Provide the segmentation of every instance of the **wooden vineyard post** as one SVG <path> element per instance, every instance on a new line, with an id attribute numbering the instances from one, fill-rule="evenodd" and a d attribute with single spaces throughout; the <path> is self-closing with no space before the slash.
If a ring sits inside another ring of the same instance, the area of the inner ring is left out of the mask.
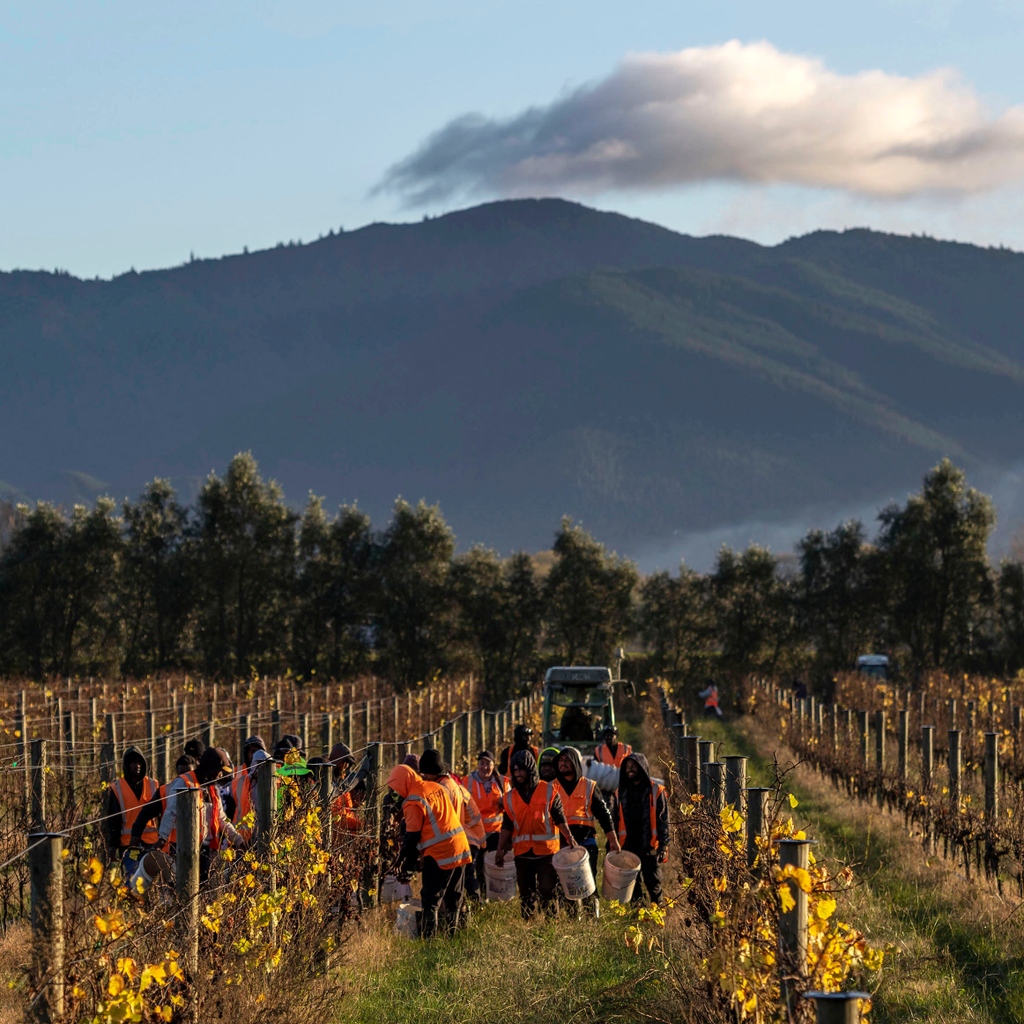
<path id="1" fill-rule="evenodd" d="M 195 1024 L 199 1019 L 199 1008 L 196 996 L 199 967 L 199 910 L 202 792 L 199 788 L 187 787 L 177 792 L 175 887 L 179 906 L 179 914 L 177 923 L 179 940 L 184 951 L 184 967 L 187 984 L 186 1019 Z"/>
<path id="2" fill-rule="evenodd" d="M 46 826 L 46 781 L 45 777 L 46 765 L 46 756 L 45 739 L 36 739 L 31 741 L 30 753 L 31 773 L 31 790 L 30 819 L 32 828 L 41 834 L 45 832 Z"/>
<path id="3" fill-rule="evenodd" d="M 344 708 L 344 717 L 343 740 L 352 751 L 355 748 L 354 739 L 354 714 L 352 702 Z"/>
<path id="4" fill-rule="evenodd" d="M 934 739 L 935 727 L 926 725 L 922 727 L 921 751 L 922 763 L 922 789 L 926 792 L 931 791 L 934 775 Z"/>
<path id="5" fill-rule="evenodd" d="M 64 711 L 62 725 L 62 734 L 63 754 L 62 761 L 65 771 L 66 806 L 69 810 L 75 806 L 75 779 L 76 757 L 75 753 L 76 737 L 76 714 L 72 711 Z"/>
<path id="6" fill-rule="evenodd" d="M 214 733 L 212 721 L 208 719 L 200 723 L 200 739 L 205 749 L 214 746 Z"/>
<path id="7" fill-rule="evenodd" d="M 492 752 L 496 758 L 500 758 L 500 751 L 497 749 L 499 745 L 497 735 L 497 717 L 495 713 L 485 712 L 486 731 L 487 737 L 485 745 Z"/>
<path id="8" fill-rule="evenodd" d="M 987 822 L 994 823 L 998 814 L 999 745 L 999 734 L 995 732 L 985 732 L 984 774 L 985 802 L 985 816 Z"/>
<path id="9" fill-rule="evenodd" d="M 377 906 L 380 881 L 380 839 L 383 793 L 384 788 L 381 778 L 381 743 L 369 743 L 367 750 L 368 772 L 366 780 L 366 792 L 364 800 L 366 834 L 372 838 L 372 856 L 364 877 L 364 890 L 370 906 Z"/>
<path id="10" fill-rule="evenodd" d="M 684 737 L 685 756 L 686 760 L 685 767 L 686 771 L 685 780 L 688 791 L 692 795 L 700 794 L 700 736 L 693 735 Z"/>
<path id="11" fill-rule="evenodd" d="M 62 850 L 64 842 L 59 834 L 29 832 L 28 837 L 28 865 L 30 881 L 30 920 L 32 932 L 32 988 L 37 994 L 30 1008 L 30 1018 L 42 1024 L 55 1024 L 64 1018 L 64 899 Z"/>
<path id="12" fill-rule="evenodd" d="M 308 759 L 311 755 L 310 747 L 311 725 L 309 713 L 302 713 L 300 717 L 300 728 L 299 733 L 303 755 Z"/>
<path id="13" fill-rule="evenodd" d="M 790 910 L 780 911 L 779 924 L 780 954 L 780 984 L 784 1003 L 792 1009 L 796 992 L 788 982 L 794 977 L 800 977 L 806 974 L 808 934 L 808 899 L 796 879 L 791 877 L 780 884 L 788 889 L 792 905 Z M 784 870 L 789 866 L 795 869 L 806 871 L 809 864 L 809 840 L 782 839 L 778 842 L 780 867 Z"/>
<path id="14" fill-rule="evenodd" d="M 909 740 L 909 709 L 903 709 L 899 711 L 898 724 L 898 754 L 897 771 L 901 786 L 905 787 L 907 776 L 908 744 Z"/>
<path id="15" fill-rule="evenodd" d="M 725 804 L 731 806 L 742 815 L 744 811 L 744 798 L 746 787 L 746 770 L 748 757 L 741 755 L 729 755 L 724 758 L 725 764 L 725 790 L 724 794 Z"/>
<path id="16" fill-rule="evenodd" d="M 165 733 L 157 736 L 155 745 L 156 749 L 153 768 L 153 777 L 160 783 L 166 783 L 170 781 L 169 773 L 168 754 L 168 738 Z"/>
<path id="17" fill-rule="evenodd" d="M 760 853 L 758 839 L 763 839 L 770 835 L 770 822 L 768 818 L 768 803 L 772 789 L 757 787 L 751 787 L 746 790 L 747 802 L 747 865 L 750 870 L 760 872 L 755 866 Z"/>
<path id="18" fill-rule="evenodd" d="M 441 750 L 442 758 L 446 767 L 449 771 L 453 770 L 455 754 L 455 725 L 454 721 L 446 721 L 443 725 L 441 731 Z"/>
<path id="19" fill-rule="evenodd" d="M 240 713 L 237 718 L 238 726 L 237 730 L 238 736 L 238 753 L 237 764 L 240 765 L 244 764 L 244 754 L 245 742 L 252 734 L 252 722 L 251 715 L 247 713 Z"/>
<path id="20" fill-rule="evenodd" d="M 321 738 L 322 756 L 328 757 L 333 744 L 333 721 L 330 712 L 325 712 L 321 718 Z"/>
<path id="21" fill-rule="evenodd" d="M 948 754 L 949 794 L 952 813 L 955 815 L 960 813 L 960 797 L 962 768 L 961 747 L 961 732 L 956 729 L 950 729 L 948 733 Z"/>
<path id="22" fill-rule="evenodd" d="M 877 774 L 881 777 L 885 769 L 885 747 L 886 725 L 886 715 L 884 710 L 878 710 L 875 715 L 875 765 Z"/>
<path id="23" fill-rule="evenodd" d="M 280 707 L 276 706 L 271 711 L 271 745 L 275 747 L 281 738 L 282 731 L 281 728 L 281 714 Z"/>
<path id="24" fill-rule="evenodd" d="M 369 700 L 363 702 L 362 719 L 362 740 L 364 747 L 368 747 L 371 741 L 371 705 Z"/>
<path id="25" fill-rule="evenodd" d="M 472 750 L 470 757 L 472 763 L 475 763 L 476 755 L 486 748 L 485 725 L 485 712 L 482 708 L 478 708 L 473 713 L 473 735 L 471 740 Z"/>
<path id="26" fill-rule="evenodd" d="M 869 993 L 857 991 L 834 992 L 830 993 L 817 991 L 804 993 L 804 998 L 815 1003 L 815 1024 L 860 1024 L 862 1018 L 860 1006 L 861 999 L 871 999 Z"/>
<path id="27" fill-rule="evenodd" d="M 698 745 L 699 787 L 700 795 L 707 799 L 709 795 L 708 790 L 708 774 L 706 770 L 706 765 L 714 760 L 714 742 L 707 740 L 699 740 Z"/>
<path id="28" fill-rule="evenodd" d="M 324 850 L 331 850 L 333 842 L 333 819 L 331 805 L 332 779 L 334 766 L 330 763 L 312 765 L 316 782 L 321 824 L 321 845 Z"/>
<path id="29" fill-rule="evenodd" d="M 859 746 L 860 758 L 860 764 L 862 768 L 867 768 L 869 761 L 869 713 L 866 711 L 857 711 L 857 722 Z"/>
<path id="30" fill-rule="evenodd" d="M 182 746 L 189 740 L 188 729 L 188 702 L 185 700 L 178 705 L 178 730 L 181 735 L 181 742 Z"/>
<path id="31" fill-rule="evenodd" d="M 471 752 L 471 713 L 464 710 L 458 721 L 457 748 L 457 756 L 466 762 L 466 775 L 472 770 L 473 764 Z"/>
<path id="32" fill-rule="evenodd" d="M 146 757 L 152 765 L 156 759 L 156 737 L 157 733 L 156 724 L 156 715 L 151 709 L 145 712 L 147 743 Z"/>
<path id="33" fill-rule="evenodd" d="M 709 815 L 719 816 L 725 805 L 725 767 L 720 761 L 711 761 L 702 765 L 707 779 L 707 788 L 708 810 Z"/>
<path id="34" fill-rule="evenodd" d="M 676 771 L 684 786 L 686 785 L 685 766 L 685 755 L 684 742 L 686 725 L 682 723 L 672 725 L 671 730 L 673 737 L 673 749 Z"/>

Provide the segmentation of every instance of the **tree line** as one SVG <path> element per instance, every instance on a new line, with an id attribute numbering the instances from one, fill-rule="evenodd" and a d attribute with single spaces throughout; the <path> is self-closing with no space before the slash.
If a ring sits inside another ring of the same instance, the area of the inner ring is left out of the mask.
<path id="1" fill-rule="evenodd" d="M 779 557 L 756 545 L 741 552 L 723 548 L 712 571 L 704 575 L 686 567 L 641 578 L 632 562 L 617 557 L 571 520 L 563 519 L 547 559 L 520 552 L 504 559 L 482 546 L 457 554 L 455 540 L 438 507 L 397 501 L 389 523 L 377 530 L 361 509 L 345 506 L 332 516 L 313 495 L 300 515 L 287 505 L 277 484 L 263 479 L 251 454 L 239 454 L 222 475 L 210 474 L 191 507 L 182 506 L 168 480 L 154 479 L 134 502 L 105 499 L 66 512 L 48 503 L 0 509 L 0 674 L 32 677 L 198 671 L 230 678 L 289 671 L 304 680 L 349 677 L 375 670 L 403 689 L 448 672 L 476 672 L 496 698 L 506 696 L 548 663 L 607 664 L 620 643 L 643 649 L 635 670 L 684 682 L 756 672 L 801 674 L 823 683 L 868 651 L 889 651 L 909 674 L 937 668 L 1015 673 L 1024 666 L 1024 564 L 1012 560 L 991 566 L 986 546 L 995 521 L 991 500 L 967 485 L 963 472 L 945 460 L 927 475 L 920 493 L 881 512 L 874 539 L 858 521 L 807 533 L 794 554 Z"/>

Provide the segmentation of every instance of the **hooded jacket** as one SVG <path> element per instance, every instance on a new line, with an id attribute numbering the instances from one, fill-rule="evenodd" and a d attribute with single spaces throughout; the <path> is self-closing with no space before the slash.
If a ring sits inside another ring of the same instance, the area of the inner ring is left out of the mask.
<path id="1" fill-rule="evenodd" d="M 655 840 L 659 851 L 666 849 L 669 841 L 668 803 L 664 788 L 659 789 L 655 805 L 655 833 L 652 837 L 651 820 L 651 801 L 654 796 L 647 757 L 640 753 L 632 753 L 626 757 L 620 770 L 620 780 L 618 792 L 620 823 L 624 824 L 625 838 L 619 833 L 623 849 L 641 856 L 651 856 Z M 631 784 L 624 768 L 631 760 L 641 769 L 641 782 L 636 785 Z"/>
<path id="2" fill-rule="evenodd" d="M 510 757 L 510 776 L 514 768 L 521 767 L 527 772 L 527 780 L 522 786 L 517 783 L 512 775 L 510 790 L 515 790 L 524 803 L 529 804 L 536 788 L 540 783 L 536 762 L 531 750 L 518 750 Z M 556 785 L 550 808 L 551 823 L 556 826 L 567 824 L 562 803 Z M 503 814 L 501 830 L 515 833 L 515 823 L 506 810 Z"/>
<path id="3" fill-rule="evenodd" d="M 122 825 L 124 821 L 122 802 L 119 793 L 127 791 L 134 795 L 135 800 L 141 805 L 145 805 L 155 797 L 159 788 L 159 781 L 148 778 L 148 762 L 141 750 L 133 744 L 126 748 L 122 760 L 122 777 L 106 790 L 102 813 L 105 819 L 102 823 L 102 828 L 108 849 L 112 851 L 128 843 L 122 843 Z M 125 776 L 128 764 L 133 760 L 142 763 L 142 776 L 138 784 L 129 784 Z M 146 841 L 155 841 L 155 835 L 150 835 Z"/>
<path id="4" fill-rule="evenodd" d="M 570 780 L 565 779 L 559 774 L 557 780 L 558 787 L 563 803 L 563 809 L 567 807 L 569 798 L 584 781 L 584 774 L 581 754 L 575 747 L 567 746 L 560 751 L 559 756 L 568 756 L 573 763 L 574 779 Z M 613 832 L 615 827 L 611 814 L 598 786 L 594 785 L 591 800 L 591 811 L 595 819 L 605 833 Z M 596 831 L 593 827 L 569 824 L 570 831 L 576 841 L 583 843 L 596 837 Z"/>

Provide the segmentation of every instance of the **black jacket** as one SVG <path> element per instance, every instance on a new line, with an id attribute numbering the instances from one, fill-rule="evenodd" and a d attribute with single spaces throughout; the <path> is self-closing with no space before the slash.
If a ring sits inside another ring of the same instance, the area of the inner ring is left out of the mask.
<path id="1" fill-rule="evenodd" d="M 620 770 L 620 780 L 618 792 L 620 821 L 625 822 L 626 836 L 622 844 L 623 848 L 640 856 L 652 855 L 652 844 L 650 810 L 652 795 L 652 786 L 647 758 L 643 754 L 633 753 L 626 757 Z M 659 853 L 666 849 L 669 841 L 669 822 L 667 797 L 663 788 L 659 793 L 655 808 L 655 827 Z M 636 785 L 631 784 L 625 772 L 625 764 L 631 760 L 640 767 L 642 781 Z"/>

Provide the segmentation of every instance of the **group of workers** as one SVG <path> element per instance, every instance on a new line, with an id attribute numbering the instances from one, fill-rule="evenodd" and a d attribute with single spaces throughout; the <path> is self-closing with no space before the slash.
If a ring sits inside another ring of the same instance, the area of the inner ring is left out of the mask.
<path id="1" fill-rule="evenodd" d="M 243 745 L 243 764 L 236 769 L 225 748 L 204 746 L 200 740 L 189 740 L 175 765 L 176 776 L 165 785 L 150 776 L 146 756 L 135 746 L 128 746 L 122 758 L 122 775 L 107 788 L 100 822 L 110 861 L 119 861 L 133 891 L 143 894 L 158 876 L 169 882 L 173 876 L 177 839 L 177 793 L 190 788 L 200 792 L 200 877 L 206 879 L 215 853 L 223 848 L 245 846 L 251 837 L 254 818 L 253 792 L 259 765 L 270 761 L 279 780 L 312 781 L 313 765 L 330 763 L 336 792 L 331 795 L 332 816 L 336 826 L 354 832 L 363 826 L 356 812 L 366 788 L 363 780 L 343 787 L 342 782 L 355 760 L 346 744 L 335 744 L 328 757 L 306 760 L 298 736 L 284 735 L 269 752 L 262 737 L 254 734 Z M 279 787 L 279 805 L 286 797 L 286 787 Z"/>
<path id="2" fill-rule="evenodd" d="M 642 901 L 644 889 L 653 904 L 661 901 L 661 866 L 667 860 L 669 835 L 667 798 L 664 786 L 651 778 L 647 759 L 618 740 L 616 727 L 609 726 L 594 756 L 596 761 L 619 768 L 618 786 L 608 805 L 596 783 L 586 776 L 580 751 L 571 746 L 539 750 L 530 743 L 532 731 L 522 724 L 514 729 L 514 743 L 503 751 L 498 763 L 490 750 L 479 752 L 476 769 L 463 780 L 451 774 L 436 749 L 410 756 L 388 774 L 387 785 L 396 796 L 404 824 L 404 839 L 394 868 L 400 880 L 408 881 L 415 869 L 422 872 L 420 934 L 425 938 L 456 929 L 467 920 L 468 903 L 484 897 L 484 857 L 493 850 L 495 865 L 500 868 L 512 853 L 522 916 L 529 919 L 539 909 L 550 917 L 558 911 L 559 885 L 553 859 L 559 848 L 581 846 L 587 851 L 592 872 L 596 875 L 598 858 L 597 828 L 604 832 L 608 850 L 627 850 L 640 858 L 640 879 L 634 890 L 634 901 Z M 565 901 L 571 909 L 578 911 L 578 903 Z"/>
<path id="3" fill-rule="evenodd" d="M 616 727 L 609 725 L 593 759 L 619 769 L 618 786 L 607 800 L 594 780 L 587 778 L 581 754 L 574 746 L 537 750 L 529 726 L 519 725 L 498 761 L 489 749 L 479 752 L 475 769 L 464 778 L 454 775 L 434 748 L 410 755 L 388 775 L 390 803 L 401 837 L 392 871 L 406 883 L 414 871 L 421 871 L 421 934 L 425 939 L 466 922 L 470 904 L 485 898 L 484 858 L 491 851 L 497 868 L 513 857 L 522 915 L 527 919 L 539 910 L 553 916 L 561 900 L 553 857 L 563 847 L 583 846 L 595 877 L 598 863 L 598 828 L 605 834 L 608 851 L 624 849 L 639 857 L 641 869 L 633 900 L 643 899 L 643 889 L 653 904 L 661 901 L 661 865 L 668 859 L 668 809 L 664 786 L 652 779 L 646 758 L 618 740 Z M 335 744 L 328 757 L 306 760 L 298 737 L 284 736 L 269 752 L 261 736 L 251 736 L 243 746 L 243 763 L 236 770 L 226 750 L 189 741 L 176 763 L 176 777 L 165 785 L 149 776 L 147 760 L 140 749 L 131 745 L 124 753 L 121 776 L 106 791 L 102 826 L 110 860 L 119 860 L 133 892 L 143 894 L 158 877 L 169 882 L 173 877 L 177 837 L 177 793 L 190 788 L 200 791 L 200 877 L 205 879 L 218 849 L 246 846 L 252 834 L 255 775 L 264 762 L 273 762 L 275 774 L 300 784 L 311 776 L 313 764 L 331 764 L 334 787 L 330 804 L 335 827 L 357 833 L 363 826 L 358 812 L 366 784 L 353 770 L 355 760 L 346 744 Z M 580 904 L 563 900 L 574 913 Z M 595 911 L 596 896 L 587 903 Z"/>

